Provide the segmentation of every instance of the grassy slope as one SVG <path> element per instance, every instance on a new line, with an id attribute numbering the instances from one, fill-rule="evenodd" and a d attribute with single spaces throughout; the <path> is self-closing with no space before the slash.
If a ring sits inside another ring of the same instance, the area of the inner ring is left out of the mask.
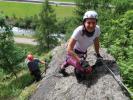
<path id="1" fill-rule="evenodd" d="M 41 10 L 42 5 L 40 4 L 24 3 L 7 2 L 6 2 L 0 2 L 0 12 L 2 12 L 6 15 L 9 16 L 11 16 L 16 15 L 14 16 L 19 17 L 34 16 L 36 14 L 38 14 Z M 59 6 L 55 7 L 57 6 L 52 6 L 55 10 L 55 12 L 58 18 L 69 17 L 69 16 L 73 16 L 73 13 L 74 7 L 69 7 Z"/>
<path id="2" fill-rule="evenodd" d="M 15 76 L 11 76 L 10 74 L 5 74 L 1 68 L 0 71 L 0 100 L 28 100 L 28 96 L 32 94 L 36 88 L 38 84 L 39 83 L 34 83 L 32 82 L 33 78 L 34 77 L 31 77 L 28 69 L 26 63 L 25 64 L 23 60 L 22 64 L 20 64 L 19 69 L 20 70 L 17 74 L 17 78 L 16 80 Z M 34 53 L 35 55 L 36 51 L 36 47 L 31 45 L 25 44 L 16 44 L 17 46 L 27 50 L 30 52 Z M 42 60 L 44 60 L 44 58 L 45 58 L 47 54 L 44 53 L 40 56 L 35 56 L 38 57 Z M 43 65 L 40 66 L 41 71 L 43 71 L 45 68 L 45 66 Z"/>
<path id="3" fill-rule="evenodd" d="M 1 78 L 0 79 L 1 79 L 0 84 L 0 100 L 23 100 L 27 98 L 36 88 L 37 83 L 32 84 L 34 83 L 32 83 L 32 78 L 29 73 L 27 68 L 25 68 L 25 69 L 18 73 L 17 76 L 18 76 L 17 79 L 13 76 L 2 74 L 4 75 L 0 75 Z M 1 72 L 0 72 L 1 74 L 3 73 Z"/>

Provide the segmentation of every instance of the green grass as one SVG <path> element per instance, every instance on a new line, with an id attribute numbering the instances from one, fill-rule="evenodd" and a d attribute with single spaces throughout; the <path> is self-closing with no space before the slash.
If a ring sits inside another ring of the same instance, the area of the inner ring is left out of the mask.
<path id="1" fill-rule="evenodd" d="M 29 53 L 33 53 L 33 54 L 37 52 L 36 46 L 28 44 L 24 44 L 18 43 L 15 45 L 18 47 L 20 47 L 24 49 Z"/>
<path id="2" fill-rule="evenodd" d="M 24 70 L 23 70 L 16 75 L 19 77 L 15 78 L 14 76 L 10 76 L 9 78 L 5 78 L 1 75 L 0 74 L 1 79 L 3 78 L 2 82 L 1 80 L 0 83 L 0 100 L 20 100 L 21 97 L 21 100 L 25 100 L 25 98 L 26 98 L 32 93 L 34 93 L 32 92 L 36 89 L 36 85 L 38 84 L 33 83 L 35 84 L 32 84 L 32 80 L 33 80 L 29 73 L 27 68 Z"/>
<path id="3" fill-rule="evenodd" d="M 73 10 L 74 12 L 75 7 L 71 7 L 57 6 L 53 6 L 53 7 L 55 10 L 56 16 L 57 14 L 57 18 L 61 18 L 74 16 Z"/>
<path id="4" fill-rule="evenodd" d="M 19 71 L 17 71 L 17 79 L 16 77 L 11 75 L 12 74 L 6 74 L 0 67 L 0 100 L 28 100 L 28 97 L 35 91 L 37 86 L 39 82 L 37 83 L 33 83 L 33 77 L 31 77 L 27 66 L 24 62 L 24 60 L 21 65 L 20 63 Z M 24 48 L 22 49 L 27 49 L 30 53 L 30 50 L 33 54 L 36 54 L 32 52 L 35 52 L 36 51 L 36 47 L 31 45 L 23 44 L 15 44 L 19 47 Z M 36 56 L 34 57 L 39 57 L 43 61 L 46 56 L 49 61 L 50 57 L 50 56 L 46 54 L 42 53 L 44 54 L 40 56 Z M 40 66 L 41 71 L 44 71 L 45 66 L 43 65 Z"/>
<path id="5" fill-rule="evenodd" d="M 1 12 L 8 16 L 11 16 L 16 15 L 14 16 L 19 17 L 34 16 L 35 14 L 39 14 L 39 13 L 41 10 L 42 4 L 25 3 L 7 2 L 4 2 L 0 1 L 0 12 Z M 55 10 L 55 12 L 57 16 L 57 18 L 61 18 L 73 16 L 73 13 L 74 7 L 57 6 L 52 6 Z"/>
<path id="6" fill-rule="evenodd" d="M 48 55 L 49 51 L 46 47 L 44 51 L 45 52 L 42 52 L 38 51 L 37 46 L 29 44 L 16 43 L 16 46 L 22 48 L 24 51 L 25 49 L 27 53 L 31 53 L 35 55 L 39 56 L 44 59 L 45 57 L 44 56 L 50 55 L 49 54 Z"/>
<path id="7" fill-rule="evenodd" d="M 0 71 L 0 100 L 28 100 L 28 98 L 36 89 L 39 82 L 33 82 L 33 78 L 30 74 L 28 68 L 27 69 L 25 65 L 25 69 L 24 67 L 18 74 L 17 72 L 17 78 L 14 76 L 12 76 L 7 74 L 7 75 L 1 72 L 1 68 Z M 40 68 L 42 69 L 43 70 L 44 70 L 44 66 Z"/>
<path id="8" fill-rule="evenodd" d="M 22 3 L 8 2 L 0 2 L 0 11 L 9 16 L 17 15 L 15 16 L 19 17 L 32 16 L 36 14 L 38 14 L 41 9 L 41 6 L 36 4 L 28 3 Z M 33 9 L 34 7 L 34 11 Z"/>

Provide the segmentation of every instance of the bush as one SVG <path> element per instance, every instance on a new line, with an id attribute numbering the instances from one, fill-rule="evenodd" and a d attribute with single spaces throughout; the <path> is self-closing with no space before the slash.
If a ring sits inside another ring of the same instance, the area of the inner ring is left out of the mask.
<path id="1" fill-rule="evenodd" d="M 133 59 L 132 60 L 133 54 L 133 29 L 132 31 L 133 27 L 132 25 L 133 21 L 133 10 L 130 10 L 126 12 L 126 13 L 116 20 L 112 20 L 112 24 L 111 22 L 112 27 L 109 28 L 108 33 L 105 33 L 104 37 L 103 38 L 103 42 L 104 44 L 115 58 L 116 58 L 120 66 L 121 72 L 121 74 L 124 80 L 124 84 L 125 82 L 128 86 L 128 87 L 133 89 L 132 85 L 133 81 L 133 63 L 132 65 Z"/>

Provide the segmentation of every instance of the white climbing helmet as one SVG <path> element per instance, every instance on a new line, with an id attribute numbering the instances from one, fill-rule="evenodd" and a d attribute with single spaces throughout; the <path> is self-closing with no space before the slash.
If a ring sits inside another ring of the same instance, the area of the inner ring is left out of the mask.
<path id="1" fill-rule="evenodd" d="M 83 19 L 83 20 L 87 18 L 93 18 L 98 19 L 98 15 L 97 12 L 93 11 L 88 11 L 84 14 Z"/>

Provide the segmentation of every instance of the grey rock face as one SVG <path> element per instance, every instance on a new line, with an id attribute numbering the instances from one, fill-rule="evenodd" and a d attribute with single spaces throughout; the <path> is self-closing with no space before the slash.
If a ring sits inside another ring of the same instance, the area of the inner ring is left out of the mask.
<path id="1" fill-rule="evenodd" d="M 96 73 L 91 74 L 93 75 L 88 76 L 86 80 L 85 80 L 80 83 L 78 83 L 74 73 L 73 67 L 71 66 L 70 65 L 67 69 L 67 72 L 71 75 L 67 77 L 63 77 L 60 73 L 59 75 L 59 68 L 65 59 L 65 47 L 63 44 L 62 46 L 55 48 L 52 52 L 53 57 L 48 69 L 47 70 L 45 77 L 40 83 L 39 87 L 38 88 L 35 92 L 29 99 L 32 100 L 128 100 L 130 99 L 126 96 L 125 95 L 118 84 L 108 71 L 102 66 L 97 66 L 96 69 Z M 115 60 L 111 55 L 107 54 L 105 49 L 101 49 L 100 52 L 103 57 L 105 62 L 112 70 L 116 75 L 119 79 L 120 78 L 119 71 L 117 64 L 114 62 Z M 89 48 L 88 51 L 88 56 L 87 60 L 91 65 L 95 64 L 96 60 L 96 58 L 94 55 L 95 52 L 94 52 L 93 48 Z"/>

